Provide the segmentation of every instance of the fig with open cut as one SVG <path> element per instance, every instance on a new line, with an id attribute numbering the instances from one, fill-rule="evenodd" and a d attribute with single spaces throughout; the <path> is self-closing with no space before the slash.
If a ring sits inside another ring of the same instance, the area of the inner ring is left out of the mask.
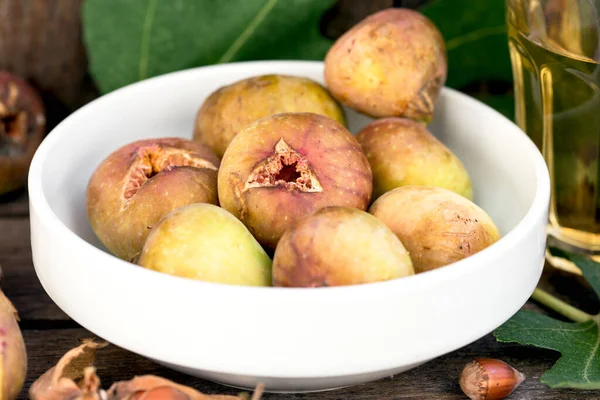
<path id="1" fill-rule="evenodd" d="M 177 208 L 194 203 L 203 203 L 218 204 L 217 189 L 217 173 L 220 161 L 214 153 L 203 145 L 186 139 L 173 137 L 141 140 L 130 143 L 114 151 L 97 167 L 88 184 L 86 195 L 86 202 L 88 217 L 92 228 L 100 240 L 111 253 L 123 259 L 133 261 L 137 258 L 151 229 L 164 216 Z"/>
<path id="2" fill-rule="evenodd" d="M 273 250 L 284 231 L 300 218 L 323 207 L 337 205 L 366 210 L 371 200 L 372 186 L 372 173 L 367 159 L 356 138 L 343 126 L 330 118 L 312 113 L 283 113 L 258 120 L 236 135 L 224 155 L 218 175 L 218 187 L 220 204 L 243 222 L 263 246 Z"/>

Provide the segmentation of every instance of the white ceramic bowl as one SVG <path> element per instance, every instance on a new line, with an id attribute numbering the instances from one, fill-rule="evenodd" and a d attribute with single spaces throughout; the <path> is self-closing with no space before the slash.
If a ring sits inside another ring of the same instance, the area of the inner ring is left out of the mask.
<path id="1" fill-rule="evenodd" d="M 208 95 L 218 87 L 256 74 L 277 73 L 300 75 L 322 82 L 322 62 L 256 62 L 211 66 L 174 73 L 137 83 L 105 95 L 72 114 L 51 132 L 38 149 L 30 168 L 29 183 L 32 251 L 35 268 L 43 287 L 62 310 L 88 330 L 119 346 L 186 373 L 238 387 L 250 388 L 263 381 L 269 391 L 312 391 L 352 385 L 400 373 L 474 341 L 501 325 L 525 303 L 538 282 L 543 267 L 549 194 L 549 177 L 542 157 L 528 137 L 505 117 L 478 101 L 450 89 L 443 89 L 430 129 L 459 156 L 470 173 L 474 184 L 474 200 L 495 220 L 504 237 L 481 252 L 445 268 L 402 279 L 358 286 L 302 289 L 237 287 L 184 279 L 146 270 L 110 255 L 102 248 L 89 226 L 84 207 L 85 187 L 95 167 L 112 151 L 129 142 L 149 137 L 178 136 L 190 138 L 197 109 Z M 350 130 L 355 132 L 371 120 L 348 110 Z"/>

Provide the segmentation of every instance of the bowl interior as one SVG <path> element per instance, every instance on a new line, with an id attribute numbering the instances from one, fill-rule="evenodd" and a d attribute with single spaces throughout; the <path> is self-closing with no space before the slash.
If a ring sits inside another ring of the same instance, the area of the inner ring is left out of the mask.
<path id="1" fill-rule="evenodd" d="M 269 73 L 281 73 L 308 77 L 322 83 L 322 64 L 315 62 L 261 62 L 224 65 L 184 71 L 145 81 L 111 93 L 80 109 L 59 125 L 49 136 L 44 144 L 47 148 L 46 157 L 42 162 L 42 185 L 43 193 L 52 211 L 75 234 L 96 247 L 104 249 L 90 228 L 85 211 L 85 191 L 88 180 L 96 167 L 107 155 L 119 147 L 135 140 L 146 138 L 172 136 L 191 138 L 196 112 L 206 97 L 219 87 L 250 76 Z M 502 234 L 506 234 L 517 225 L 531 207 L 538 185 L 530 143 L 526 141 L 515 141 L 513 136 L 521 133 L 515 130 L 508 131 L 501 115 L 468 97 L 452 90 L 444 89 L 437 103 L 434 121 L 429 126 L 430 130 L 462 160 L 472 178 L 474 189 L 474 201 L 487 212 L 497 224 Z M 347 110 L 350 131 L 354 133 L 372 120 L 351 110 Z"/>

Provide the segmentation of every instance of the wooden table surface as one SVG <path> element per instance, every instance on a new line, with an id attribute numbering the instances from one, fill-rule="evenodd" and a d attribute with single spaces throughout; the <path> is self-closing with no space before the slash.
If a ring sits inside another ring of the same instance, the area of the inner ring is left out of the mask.
<path id="1" fill-rule="evenodd" d="M 31 257 L 27 197 L 25 191 L 0 199 L 0 263 L 5 275 L 0 285 L 20 313 L 22 329 L 28 352 L 29 364 L 27 381 L 19 399 L 26 399 L 28 388 L 35 379 L 56 363 L 67 350 L 78 345 L 79 338 L 99 338 L 82 328 L 61 311 L 44 292 L 35 273 Z M 370 383 L 334 391 L 309 394 L 265 394 L 264 399 L 273 400 L 312 399 L 318 400 L 367 399 L 373 400 L 410 399 L 466 399 L 459 387 L 457 378 L 463 365 L 474 357 L 494 357 L 504 360 L 525 374 L 528 378 L 509 399 L 600 399 L 600 391 L 592 392 L 550 389 L 538 382 L 540 375 L 558 359 L 558 353 L 510 344 L 498 344 L 491 334 L 474 343 L 405 373 Z M 203 392 L 229 394 L 236 394 L 237 390 L 174 372 L 142 357 L 120 348 L 112 345 L 99 351 L 96 363 L 103 387 L 107 388 L 113 381 L 131 379 L 134 375 L 155 374 L 194 387 Z M 593 293 L 578 277 L 547 267 L 542 280 L 542 286 L 588 312 L 598 312 L 599 304 Z M 529 303 L 525 307 L 541 310 L 535 304 Z"/>
<path id="2" fill-rule="evenodd" d="M 63 0 L 60 9 L 55 9 L 54 3 L 43 0 L 24 2 L 20 0 L 0 0 L 0 19 L 12 22 L 1 25 L 5 57 L 0 57 L 0 67 L 15 71 L 34 81 L 42 89 L 49 112 L 48 121 L 53 125 L 73 110 L 96 96 L 94 88 L 89 85 L 89 77 L 85 74 L 86 60 L 81 50 L 79 32 L 79 6 L 82 0 Z M 78 339 L 96 337 L 73 321 L 58 308 L 45 293 L 35 274 L 31 257 L 27 198 L 25 190 L 8 196 L 0 197 L 0 263 L 5 274 L 0 286 L 18 309 L 29 358 L 27 382 L 19 398 L 26 400 L 28 388 L 35 379 L 57 362 L 66 351 L 78 345 Z M 552 390 L 539 383 L 539 376 L 557 360 L 558 353 L 510 344 L 498 344 L 491 334 L 468 346 L 403 374 L 362 385 L 334 391 L 301 395 L 265 394 L 264 399 L 275 400 L 308 399 L 322 400 L 363 399 L 383 400 L 400 399 L 466 399 L 458 385 L 458 376 L 464 364 L 475 357 L 494 357 L 504 360 L 525 374 L 528 379 L 512 394 L 511 399 L 600 399 L 600 392 L 587 392 L 571 390 Z M 135 354 L 112 345 L 99 351 L 96 363 L 103 388 L 108 388 L 113 381 L 129 379 L 139 374 L 155 374 L 209 393 L 236 394 L 237 390 L 177 373 Z M 326 35 L 336 37 L 365 16 L 379 9 L 392 6 L 417 6 L 427 0 L 340 0 L 325 28 Z M 597 299 L 579 278 L 547 267 L 542 280 L 543 287 L 586 311 L 596 313 L 600 307 Z M 27 24 L 20 24 L 22 13 L 36 19 Z M 54 41 L 37 40 L 51 31 Z M 525 307 L 541 310 L 536 305 L 529 303 Z M 61 25 L 58 36 L 53 29 Z M 46 15 L 55 16 L 51 20 Z"/>

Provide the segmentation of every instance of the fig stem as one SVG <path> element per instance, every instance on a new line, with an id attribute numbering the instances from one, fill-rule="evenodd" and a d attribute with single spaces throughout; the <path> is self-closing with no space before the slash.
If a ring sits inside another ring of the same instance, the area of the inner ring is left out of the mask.
<path id="1" fill-rule="evenodd" d="M 578 323 L 586 322 L 593 319 L 593 316 L 563 301 L 543 290 L 539 288 L 536 288 L 531 296 L 532 299 L 540 303 L 550 309 L 575 322 L 580 322 Z"/>

